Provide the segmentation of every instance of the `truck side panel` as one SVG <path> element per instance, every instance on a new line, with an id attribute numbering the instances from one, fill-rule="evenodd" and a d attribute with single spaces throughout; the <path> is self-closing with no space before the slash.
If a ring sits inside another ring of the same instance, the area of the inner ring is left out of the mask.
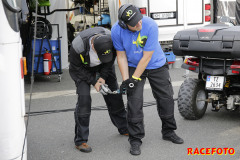
<path id="1" fill-rule="evenodd" d="M 159 28 L 159 41 L 172 41 L 174 36 L 177 32 L 178 31 L 189 28 L 199 27 L 211 23 L 209 22 L 205 22 L 205 4 L 210 4 L 210 0 L 169 0 L 165 1 L 161 0 L 124 0 L 123 4 L 128 3 L 133 4 L 140 8 L 146 8 L 147 13 L 146 15 L 154 19 L 157 24 L 158 24 Z"/>

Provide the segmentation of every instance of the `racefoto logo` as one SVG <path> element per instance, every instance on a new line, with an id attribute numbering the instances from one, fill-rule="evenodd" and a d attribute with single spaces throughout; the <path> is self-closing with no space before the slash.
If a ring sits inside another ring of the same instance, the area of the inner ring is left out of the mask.
<path id="1" fill-rule="evenodd" d="M 187 148 L 187 155 L 234 155 L 235 153 L 235 149 L 233 148 Z"/>

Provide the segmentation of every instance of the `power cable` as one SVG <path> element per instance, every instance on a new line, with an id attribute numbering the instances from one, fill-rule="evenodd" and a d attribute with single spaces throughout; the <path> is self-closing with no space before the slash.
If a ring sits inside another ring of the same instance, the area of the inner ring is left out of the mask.
<path id="1" fill-rule="evenodd" d="M 65 11 L 69 11 L 78 10 L 81 8 L 79 7 L 74 7 L 76 8 L 68 9 L 56 9 L 51 12 L 47 13 L 38 13 L 38 15 L 50 15 L 54 13 L 54 12 Z M 36 13 L 37 13 L 37 12 L 36 11 Z"/>
<path id="2" fill-rule="evenodd" d="M 31 108 L 32 96 L 32 92 L 34 81 L 34 63 L 35 55 L 36 41 L 37 23 L 35 23 L 34 28 L 34 43 L 33 47 L 32 62 L 31 79 L 30 77 L 31 81 L 30 90 L 30 98 L 29 102 L 28 111 L 30 114 Z M 29 114 L 27 117 L 26 125 L 26 129 L 24 139 L 22 151 L 21 160 L 23 159 L 24 149 L 25 147 L 27 134 L 29 121 Z M 38 10 L 38 0 L 36 0 L 36 6 L 35 4 L 36 14 Z M 37 14 L 35 17 L 35 22 L 37 22 Z"/>
<path id="3" fill-rule="evenodd" d="M 39 111 L 33 112 L 29 112 L 25 113 L 27 114 L 27 117 L 32 116 L 36 116 L 48 114 L 58 113 L 67 112 L 73 111 L 76 109 L 74 108 L 69 108 L 71 109 L 54 110 Z M 92 107 L 91 110 L 99 111 L 106 110 L 107 110 L 107 106 L 94 106 L 96 107 Z M 147 107 L 156 105 L 156 101 L 152 101 L 150 102 L 145 102 L 143 103 L 143 107 Z M 175 102 L 178 99 L 174 99 Z M 125 105 L 126 107 L 126 104 Z"/>

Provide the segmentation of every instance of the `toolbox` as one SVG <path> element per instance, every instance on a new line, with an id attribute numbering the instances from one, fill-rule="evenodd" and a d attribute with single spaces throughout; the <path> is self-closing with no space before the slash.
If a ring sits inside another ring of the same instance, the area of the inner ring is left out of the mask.
<path id="1" fill-rule="evenodd" d="M 213 25 L 208 25 L 204 27 L 191 29 L 188 29 L 177 32 L 178 33 L 174 36 L 173 47 L 173 53 L 178 56 L 201 56 L 213 58 L 229 58 L 231 59 L 236 58 L 240 58 L 240 26 L 230 26 L 222 24 L 211 24 Z"/>

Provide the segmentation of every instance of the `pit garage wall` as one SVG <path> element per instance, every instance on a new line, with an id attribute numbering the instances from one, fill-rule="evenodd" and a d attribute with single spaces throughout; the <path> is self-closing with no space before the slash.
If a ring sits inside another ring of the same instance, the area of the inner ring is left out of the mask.
<path id="1" fill-rule="evenodd" d="M 62 69 L 64 69 L 68 68 L 68 52 L 67 35 L 66 17 L 67 12 L 63 11 L 59 12 L 55 12 L 51 15 L 47 16 L 47 18 L 50 22 L 52 24 L 59 24 L 59 31 L 60 37 L 63 37 L 59 40 L 61 40 L 61 55 L 62 65 Z M 50 8 L 50 12 L 56 9 L 67 9 L 66 0 L 50 0 L 51 4 Z M 53 26 L 52 40 L 57 38 L 57 31 L 56 26 Z"/>
<path id="2" fill-rule="evenodd" d="M 124 4 L 129 3 L 129 0 L 108 0 L 109 10 L 111 22 L 111 25 L 114 25 L 118 20 L 118 12 L 119 6 L 123 5 Z"/>
<path id="3" fill-rule="evenodd" d="M 111 21 L 111 25 L 113 26 L 116 21 L 117 23 L 118 18 L 118 14 L 119 2 L 118 0 L 108 0 L 109 8 L 110 17 Z"/>

